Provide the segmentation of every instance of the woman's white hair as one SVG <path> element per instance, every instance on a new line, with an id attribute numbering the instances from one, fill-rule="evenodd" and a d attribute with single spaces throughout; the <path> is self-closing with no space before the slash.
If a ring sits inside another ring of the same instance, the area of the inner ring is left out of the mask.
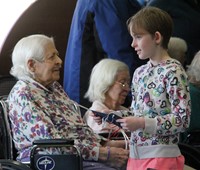
<path id="1" fill-rule="evenodd" d="M 88 98 L 90 102 L 94 102 L 96 100 L 103 102 L 104 102 L 105 98 L 105 94 L 114 83 L 116 79 L 117 74 L 121 71 L 129 71 L 129 70 L 128 66 L 124 63 L 118 60 L 112 59 L 103 59 L 95 65 L 92 70 L 90 77 L 90 82 L 88 90 L 85 95 L 85 98 Z"/>
<path id="2" fill-rule="evenodd" d="M 168 45 L 168 53 L 170 56 L 171 57 L 177 59 L 180 63 L 184 64 L 187 50 L 188 49 L 186 41 L 184 39 L 177 37 L 171 37 L 169 42 Z"/>
<path id="3" fill-rule="evenodd" d="M 28 76 L 33 78 L 33 74 L 32 73 L 28 68 L 28 67 L 27 63 L 29 59 L 34 59 L 38 61 L 43 61 L 45 56 L 44 57 L 45 49 L 47 44 L 52 43 L 54 44 L 54 41 L 52 37 L 48 37 L 44 35 L 40 34 L 34 34 L 36 35 L 31 35 L 23 38 L 19 40 L 15 46 L 13 51 L 12 54 L 12 63 L 13 65 L 10 71 L 10 74 L 19 79 L 25 76 Z"/>
<path id="4" fill-rule="evenodd" d="M 200 86 L 200 51 L 198 51 L 195 55 L 190 65 L 188 66 L 187 67 L 187 71 L 186 71 L 189 78 L 189 80 L 190 82 L 199 86 Z"/>

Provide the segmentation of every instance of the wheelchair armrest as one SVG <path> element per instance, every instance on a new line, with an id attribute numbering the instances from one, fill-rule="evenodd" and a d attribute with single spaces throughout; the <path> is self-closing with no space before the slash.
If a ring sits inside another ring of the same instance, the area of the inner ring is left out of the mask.
<path id="1" fill-rule="evenodd" d="M 33 141 L 33 145 L 41 145 L 39 146 L 43 145 L 47 146 L 46 145 L 50 146 L 53 145 L 53 146 L 57 145 L 61 146 L 62 145 L 74 145 L 74 140 L 62 139 L 41 139 Z"/>

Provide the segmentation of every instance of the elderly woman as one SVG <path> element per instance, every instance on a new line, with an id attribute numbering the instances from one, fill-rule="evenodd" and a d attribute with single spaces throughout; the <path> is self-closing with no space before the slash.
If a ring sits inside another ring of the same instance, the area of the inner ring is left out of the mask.
<path id="1" fill-rule="evenodd" d="M 30 152 L 32 148 L 32 142 L 37 139 L 49 139 L 60 138 L 73 139 L 76 145 L 82 153 L 83 160 L 83 169 L 107 169 L 109 170 L 118 169 L 124 166 L 128 158 L 128 151 L 123 148 L 125 144 L 121 141 L 107 141 L 94 133 L 84 122 L 81 117 L 81 114 L 73 106 L 74 102 L 70 100 L 59 83 L 57 81 L 60 77 L 60 70 L 62 61 L 59 57 L 58 52 L 56 49 L 53 38 L 48 37 L 44 35 L 31 35 L 20 40 L 16 45 L 12 54 L 12 59 L 13 65 L 10 73 L 18 79 L 18 81 L 11 91 L 8 97 L 9 117 L 11 121 L 13 137 L 16 149 L 17 149 L 19 154 L 17 160 L 22 162 L 30 160 Z M 61 151 L 65 153 L 65 148 Z M 51 152 L 56 151 L 52 149 Z"/>
<path id="2" fill-rule="evenodd" d="M 168 44 L 168 53 L 170 56 L 171 57 L 178 60 L 184 67 L 185 65 L 186 57 L 187 49 L 188 49 L 186 41 L 184 39 L 177 37 L 171 37 Z"/>
<path id="3" fill-rule="evenodd" d="M 110 111 L 118 111 L 119 116 L 128 116 L 129 112 L 127 108 L 123 107 L 122 104 L 124 104 L 126 98 L 130 90 L 130 75 L 128 66 L 124 63 L 118 60 L 112 59 L 104 59 L 95 65 L 92 71 L 90 78 L 90 84 L 87 92 L 85 95 L 89 100 L 92 104 L 91 108 L 89 109 L 102 112 L 106 111 L 107 113 Z M 95 120 L 94 113 L 90 110 L 85 113 L 84 118 L 84 119 L 87 123 L 94 131 L 96 133 L 114 132 L 119 130 L 119 127 L 113 124 L 107 122 L 103 122 L 99 123 L 99 122 Z"/>
<path id="4" fill-rule="evenodd" d="M 200 107 L 199 103 L 200 95 L 200 57 L 200 51 L 198 51 L 195 55 L 190 65 L 187 66 L 187 70 L 186 72 L 189 78 L 189 82 L 191 101 L 191 107 L 192 107 L 190 120 L 190 124 L 188 129 L 186 132 L 182 134 L 181 139 L 184 143 L 187 140 L 189 140 L 188 142 L 192 144 L 192 141 L 197 142 L 195 141 L 199 141 L 199 135 L 200 123 L 199 125 L 200 119 L 200 112 L 199 114 Z M 191 142 L 190 140 L 191 139 Z"/>

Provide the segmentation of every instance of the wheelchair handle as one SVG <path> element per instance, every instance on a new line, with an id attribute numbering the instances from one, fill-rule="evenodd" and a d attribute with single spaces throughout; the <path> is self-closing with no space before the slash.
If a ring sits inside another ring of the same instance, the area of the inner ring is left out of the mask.
<path id="1" fill-rule="evenodd" d="M 43 145 L 47 145 L 49 146 L 54 145 L 52 146 L 59 145 L 74 145 L 74 140 L 64 139 L 38 139 L 40 140 L 35 140 L 33 141 L 33 145 L 41 145 L 39 146 Z"/>

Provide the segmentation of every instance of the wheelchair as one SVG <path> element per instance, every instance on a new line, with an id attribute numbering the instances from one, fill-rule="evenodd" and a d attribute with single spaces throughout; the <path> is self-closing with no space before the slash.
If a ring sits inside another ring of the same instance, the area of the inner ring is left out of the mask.
<path id="1" fill-rule="evenodd" d="M 185 164 L 193 168 L 198 169 L 200 168 L 200 151 L 196 148 L 190 145 L 183 143 L 179 143 L 178 145 L 182 154 L 185 158 Z"/>
<path id="2" fill-rule="evenodd" d="M 44 140 L 38 140 L 33 142 L 33 148 L 31 151 L 31 160 L 29 164 L 24 164 L 20 162 L 14 160 L 8 159 L 0 159 L 0 170 L 66 170 L 64 169 L 71 170 L 82 170 L 82 159 L 81 155 L 79 151 L 74 145 L 74 140 L 56 139 L 51 140 L 48 139 Z M 46 148 L 49 147 L 73 147 L 76 151 L 75 155 L 70 153 L 68 154 L 57 154 L 59 155 L 53 154 L 42 154 L 36 153 L 37 149 Z"/>
<path id="3" fill-rule="evenodd" d="M 0 159 L 0 170 L 32 170 L 30 167 L 23 164 L 19 162 L 14 160 L 4 159 Z"/>
<path id="4" fill-rule="evenodd" d="M 71 170 L 82 170 L 82 157 L 80 152 L 78 148 L 74 145 L 74 141 L 73 140 L 61 139 L 51 139 L 37 140 L 33 142 L 33 148 L 31 151 L 31 158 L 29 163 L 23 164 L 15 160 L 17 154 L 12 139 L 10 125 L 9 120 L 7 114 L 7 107 L 5 102 L 4 99 L 0 99 L 0 154 L 0 170 L 8 170 L 6 169 L 13 170 L 66 170 L 64 169 Z M 61 154 L 41 154 L 36 150 L 44 148 L 49 148 L 47 147 L 52 147 L 56 148 L 67 147 L 72 148 L 76 152 L 71 153 Z"/>

